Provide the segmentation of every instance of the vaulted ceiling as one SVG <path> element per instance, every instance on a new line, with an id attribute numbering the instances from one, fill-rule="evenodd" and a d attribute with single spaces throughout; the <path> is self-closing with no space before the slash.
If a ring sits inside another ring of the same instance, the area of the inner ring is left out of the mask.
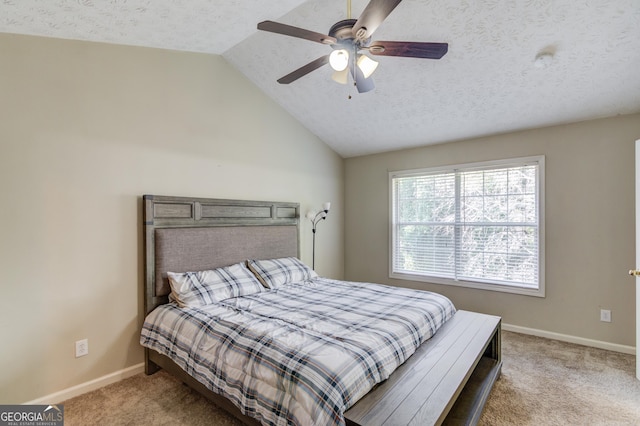
<path id="1" fill-rule="evenodd" d="M 375 32 L 373 40 L 448 42 L 450 51 L 440 60 L 376 56 L 379 65 L 374 74 L 375 90 L 360 95 L 352 85 L 340 85 L 331 79 L 332 70 L 326 65 L 288 85 L 277 84 L 276 79 L 331 51 L 331 47 L 310 41 L 256 30 L 257 22 L 271 20 L 325 34 L 333 24 L 348 17 L 346 0 L 261 0 L 0 0 L 0 32 L 25 34 L 219 54 L 304 125 L 343 157 L 348 157 L 577 121 L 640 112 L 640 2 L 636 0 L 403 0 Z M 369 0 L 352 0 L 352 16 L 357 19 Z M 540 53 L 551 55 L 545 63 L 535 62 Z"/>

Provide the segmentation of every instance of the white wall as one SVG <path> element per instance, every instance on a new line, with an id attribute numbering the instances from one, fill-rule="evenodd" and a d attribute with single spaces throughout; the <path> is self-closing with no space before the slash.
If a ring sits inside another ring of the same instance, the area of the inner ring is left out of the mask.
<path id="1" fill-rule="evenodd" d="M 640 137 L 640 114 L 625 116 L 533 130 L 349 159 L 345 160 L 345 249 L 346 279 L 379 282 L 440 292 L 451 298 L 458 308 L 500 315 L 508 324 L 620 345 L 635 346 L 635 312 L 634 281 L 626 273 L 635 263 L 634 178 L 634 141 Z M 528 156 L 545 154 L 546 170 L 546 297 L 542 298 L 409 281 L 389 279 L 389 195 L 388 172 L 393 171 Z M 600 322 L 600 308 L 612 310 L 612 323 Z"/>
<path id="2" fill-rule="evenodd" d="M 0 210 L 0 270 L 2 274 L 0 305 L 0 403 L 22 403 L 140 363 L 144 354 L 137 340 L 142 319 L 142 259 L 141 194 L 151 194 L 301 202 L 302 215 L 330 200 L 333 208 L 317 239 L 316 268 L 322 275 L 343 278 L 343 160 L 218 56 L 0 34 L 0 192 L 3 201 Z M 302 260 L 311 264 L 311 228 L 305 219 L 301 231 Z M 74 341 L 89 338 L 90 355 L 75 359 Z"/>

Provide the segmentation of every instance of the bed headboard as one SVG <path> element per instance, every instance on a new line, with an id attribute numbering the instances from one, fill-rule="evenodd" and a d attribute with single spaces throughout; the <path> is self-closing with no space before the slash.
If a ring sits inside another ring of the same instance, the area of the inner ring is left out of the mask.
<path id="1" fill-rule="evenodd" d="M 143 195 L 143 217 L 145 270 L 145 315 L 161 304 L 167 303 L 170 290 L 166 271 L 181 272 L 211 269 L 236 263 L 248 259 L 263 259 L 294 256 L 299 258 L 299 203 L 215 199 Z"/>

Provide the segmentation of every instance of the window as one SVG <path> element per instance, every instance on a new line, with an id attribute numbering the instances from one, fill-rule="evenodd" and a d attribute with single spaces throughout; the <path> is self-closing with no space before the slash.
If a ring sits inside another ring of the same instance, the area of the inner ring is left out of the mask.
<path id="1" fill-rule="evenodd" d="M 544 156 L 532 157 L 390 173 L 391 199 L 391 244 L 390 277 L 533 295 L 544 297 L 544 216 L 543 212 L 544 168 Z"/>

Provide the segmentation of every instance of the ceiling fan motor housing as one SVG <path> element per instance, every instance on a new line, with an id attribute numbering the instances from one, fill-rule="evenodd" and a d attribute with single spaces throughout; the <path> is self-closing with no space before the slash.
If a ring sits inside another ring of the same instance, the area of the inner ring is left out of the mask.
<path id="1" fill-rule="evenodd" d="M 358 49 L 368 46 L 371 40 L 371 37 L 361 40 L 354 37 L 353 28 L 357 21 L 356 19 L 347 19 L 335 23 L 330 29 L 328 34 L 339 41 L 331 46 L 334 49 L 342 49 L 346 47 L 354 47 Z"/>

